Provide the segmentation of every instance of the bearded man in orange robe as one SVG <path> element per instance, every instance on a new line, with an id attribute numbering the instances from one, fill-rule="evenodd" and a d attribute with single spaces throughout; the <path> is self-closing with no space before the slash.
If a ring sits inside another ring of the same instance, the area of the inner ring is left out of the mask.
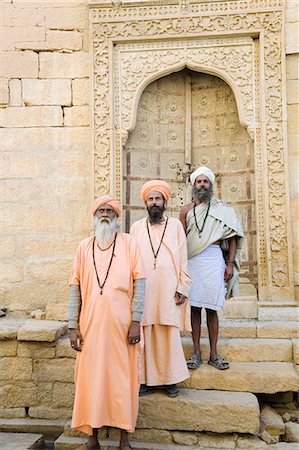
<path id="1" fill-rule="evenodd" d="M 138 396 L 140 384 L 140 365 L 143 341 L 140 331 L 140 322 L 143 309 L 145 277 L 139 249 L 133 237 L 128 234 L 119 232 L 120 204 L 112 197 L 107 195 L 98 198 L 95 202 L 93 208 L 95 235 L 84 239 L 78 247 L 70 280 L 70 300 L 68 314 L 71 347 L 77 352 L 75 372 L 75 397 L 72 424 L 72 428 L 77 429 L 89 435 L 87 443 L 79 448 L 90 449 L 100 449 L 98 438 L 98 429 L 104 426 L 120 428 L 120 450 L 130 450 L 128 432 L 134 432 L 138 413 Z"/>
<path id="2" fill-rule="evenodd" d="M 180 328 L 191 330 L 188 297 L 191 284 L 191 280 L 187 272 L 187 248 L 184 230 L 179 220 L 164 214 L 167 202 L 170 198 L 171 192 L 169 184 L 161 180 L 153 180 L 144 184 L 141 190 L 141 197 L 147 209 L 148 216 L 132 224 L 131 232 L 139 244 L 143 258 L 146 276 L 146 287 L 144 311 L 142 321 L 145 343 L 142 368 L 142 383 L 140 391 L 140 395 L 148 394 L 158 387 L 163 387 L 169 397 L 176 397 L 179 393 L 176 383 L 183 381 L 189 377 L 180 337 Z"/>

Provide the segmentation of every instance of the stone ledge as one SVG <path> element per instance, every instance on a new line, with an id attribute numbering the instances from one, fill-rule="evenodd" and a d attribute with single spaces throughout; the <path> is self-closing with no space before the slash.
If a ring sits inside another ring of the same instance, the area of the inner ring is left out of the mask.
<path id="1" fill-rule="evenodd" d="M 28 319 L 30 320 L 26 320 L 25 324 L 19 328 L 18 332 L 17 339 L 21 341 L 32 341 L 47 342 L 51 342 L 55 341 L 67 331 L 67 323 L 55 321 L 43 320 L 41 321 L 33 319 Z"/>
<path id="2" fill-rule="evenodd" d="M 26 433 L 4 433 L 0 432 L 0 448 L 4 450 L 12 450 L 37 449 L 43 449 L 45 443 L 42 435 L 38 434 Z"/>
<path id="3" fill-rule="evenodd" d="M 33 419 L 33 418 L 26 417 L 21 419 L 20 418 L 8 419 L 0 419 L 0 431 L 3 432 L 26 433 L 32 433 L 50 435 L 56 435 L 56 436 L 60 433 L 62 433 L 68 421 L 64 420 Z"/>
<path id="4" fill-rule="evenodd" d="M 0 319 L 0 340 L 10 340 L 17 339 L 17 336 L 19 328 L 23 325 L 26 319 L 22 318 L 20 318 L 4 317 Z"/>

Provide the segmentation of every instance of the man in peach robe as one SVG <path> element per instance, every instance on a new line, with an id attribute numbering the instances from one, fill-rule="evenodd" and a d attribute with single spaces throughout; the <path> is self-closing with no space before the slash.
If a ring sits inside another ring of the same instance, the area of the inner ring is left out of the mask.
<path id="1" fill-rule="evenodd" d="M 107 195 L 96 199 L 93 209 L 95 224 L 95 236 L 84 239 L 78 247 L 70 280 L 71 289 L 68 313 L 71 346 L 78 351 L 75 370 L 75 397 L 72 423 L 72 427 L 89 435 L 88 443 L 80 448 L 99 449 L 98 430 L 105 425 L 121 429 L 120 450 L 129 450 L 128 432 L 134 432 L 138 413 L 138 396 L 140 384 L 140 366 L 142 347 L 140 328 L 140 320 L 142 316 L 145 278 L 139 250 L 134 238 L 128 234 L 119 232 L 118 218 L 120 214 L 120 204 L 112 197 Z"/>
<path id="2" fill-rule="evenodd" d="M 141 190 L 141 197 L 147 208 L 148 216 L 134 223 L 131 228 L 131 233 L 139 243 L 145 268 L 146 278 L 145 304 L 142 321 L 145 344 L 143 359 L 140 395 L 148 394 L 157 386 L 164 388 L 168 396 L 176 397 L 179 393 L 176 383 L 183 381 L 189 377 L 180 337 L 180 328 L 191 330 L 190 322 L 188 296 L 191 284 L 191 280 L 187 272 L 187 250 L 185 234 L 180 220 L 164 215 L 166 204 L 170 197 L 170 186 L 163 180 L 153 180 L 144 184 Z"/>

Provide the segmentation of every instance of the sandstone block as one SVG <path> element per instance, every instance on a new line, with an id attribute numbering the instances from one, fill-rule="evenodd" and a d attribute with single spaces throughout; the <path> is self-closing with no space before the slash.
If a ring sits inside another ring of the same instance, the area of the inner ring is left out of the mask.
<path id="1" fill-rule="evenodd" d="M 277 436 L 273 436 L 269 434 L 266 430 L 263 430 L 259 435 L 262 440 L 265 441 L 268 445 L 272 444 L 276 444 L 278 442 L 279 438 Z"/>
<path id="2" fill-rule="evenodd" d="M 286 54 L 294 54 L 299 53 L 298 24 L 298 19 L 297 17 L 297 22 L 289 23 L 286 24 L 286 34 L 288 37 L 288 39 L 286 39 Z"/>
<path id="3" fill-rule="evenodd" d="M 249 436 L 247 437 L 238 437 L 237 442 L 237 448 L 240 449 L 244 449 L 248 450 L 253 449 L 258 450 L 267 449 L 267 444 L 258 437 L 256 436 Z"/>
<path id="4" fill-rule="evenodd" d="M 298 102 L 299 84 L 299 80 L 288 80 L 287 83 L 287 103 L 290 104 L 297 104 Z"/>
<path id="5" fill-rule="evenodd" d="M 6 433 L 0 432 L 0 445 L 2 449 L 9 450 L 31 449 L 35 448 L 36 449 L 40 449 L 44 448 L 44 443 L 45 445 L 44 439 L 42 434 L 20 433 Z"/>
<path id="6" fill-rule="evenodd" d="M 283 435 L 285 432 L 285 425 L 282 418 L 281 417 L 274 409 L 269 406 L 266 406 L 262 408 L 260 417 L 261 421 L 261 429 L 264 430 L 272 436 L 276 437 L 277 436 Z"/>
<path id="7" fill-rule="evenodd" d="M 54 358 L 55 356 L 55 348 L 54 344 L 49 344 L 45 342 L 25 342 L 19 341 L 18 344 L 17 353 L 19 357 L 28 357 L 36 359 L 43 359 Z"/>
<path id="8" fill-rule="evenodd" d="M 257 325 L 255 320 L 222 320 L 219 324 L 219 336 L 225 338 L 256 338 L 256 329 Z M 208 337 L 208 331 L 205 323 L 202 327 L 202 331 L 201 333 L 202 337 Z"/>
<path id="9" fill-rule="evenodd" d="M 17 338 L 18 329 L 24 324 L 24 319 L 19 318 L 15 318 L 5 317 L 7 318 L 2 318 L 0 322 L 0 341 L 2 340 L 15 339 Z"/>
<path id="10" fill-rule="evenodd" d="M 64 110 L 64 126 L 88 126 L 90 122 L 90 111 L 89 106 L 75 106 L 71 107 L 65 107 Z"/>
<path id="11" fill-rule="evenodd" d="M 74 383 L 55 382 L 53 388 L 53 402 L 52 404 L 53 408 L 70 408 L 70 410 L 73 406 L 75 389 Z"/>
<path id="12" fill-rule="evenodd" d="M 209 432 L 207 433 L 198 433 L 198 447 L 206 449 L 206 448 L 217 449 L 234 449 L 235 447 L 236 436 L 232 434 L 218 434 Z"/>
<path id="13" fill-rule="evenodd" d="M 175 399 L 170 399 L 162 394 L 156 393 L 140 399 L 140 408 L 138 420 L 138 427 L 145 428 L 171 429 L 189 431 L 211 431 L 219 433 L 232 432 L 241 432 L 253 434 L 257 433 L 259 426 L 259 409 L 256 397 L 248 393 L 235 393 L 211 391 L 207 392 L 203 391 L 193 391 L 182 389 L 179 397 Z M 212 419 L 217 415 L 217 421 Z"/>
<path id="14" fill-rule="evenodd" d="M 299 322 L 281 321 L 267 321 L 265 322 L 257 322 L 257 337 L 262 338 L 291 338 L 299 336 Z"/>
<path id="15" fill-rule="evenodd" d="M 295 364 L 299 364 L 299 339 L 294 339 L 292 340 L 293 344 L 293 354 L 294 362 Z"/>
<path id="16" fill-rule="evenodd" d="M 26 274 L 28 278 L 49 283 L 56 283 L 60 280 L 68 280 L 72 265 L 74 259 L 70 257 L 62 258 L 48 259 L 44 258 L 41 263 L 41 260 L 29 262 L 26 266 Z"/>
<path id="17" fill-rule="evenodd" d="M 290 422 L 286 422 L 285 425 L 285 430 L 286 438 L 287 442 L 299 443 L 299 425 L 298 423 Z"/>
<path id="18" fill-rule="evenodd" d="M 38 25 L 42 25 L 38 19 L 38 8 L 30 7 L 23 8 L 19 6 L 18 7 L 10 2 L 10 4 L 1 5 L 2 15 L 2 26 L 24 27 L 24 25 L 30 27 L 34 27 Z"/>
<path id="19" fill-rule="evenodd" d="M 57 53 L 45 52 L 40 55 L 40 67 L 39 78 L 85 78 L 89 76 L 89 54 L 86 52 L 78 52 L 70 54 Z"/>
<path id="20" fill-rule="evenodd" d="M 132 436 L 132 440 L 135 441 L 142 441 L 159 443 L 164 444 L 168 444 L 172 442 L 171 432 L 165 430 L 149 429 L 151 430 L 143 429 L 135 429 L 135 431 L 133 435 Z"/>
<path id="21" fill-rule="evenodd" d="M 22 79 L 23 93 L 23 100 L 25 104 L 30 106 L 39 105 L 71 105 L 71 80 L 61 79 L 62 80 L 52 79 L 47 80 L 33 79 Z"/>
<path id="22" fill-rule="evenodd" d="M 178 444 L 185 445 L 193 445 L 197 443 L 197 436 L 195 433 L 185 432 L 175 432 L 172 434 L 173 440 L 174 442 Z"/>
<path id="23" fill-rule="evenodd" d="M 75 449 L 81 445 L 87 443 L 87 439 L 86 435 L 84 436 L 76 437 L 66 436 L 65 434 L 61 434 L 55 441 L 55 450 Z M 102 447 L 105 443 L 101 441 L 101 445 Z"/>
<path id="24" fill-rule="evenodd" d="M 33 406 L 47 406 L 52 403 L 52 383 L 43 383 L 35 384 L 31 382 L 16 382 L 12 383 L 10 381 L 0 388 L 0 394 L 1 404 L 9 408 L 13 408 Z"/>
<path id="25" fill-rule="evenodd" d="M 36 78 L 38 75 L 38 57 L 37 53 L 29 51 L 22 52 L 8 51 L 6 52 L 1 52 L 0 57 L 0 77 L 9 78 Z"/>
<path id="26" fill-rule="evenodd" d="M 23 26 L 13 27 L 3 27 L 2 31 L 1 50 L 13 50 L 16 48 L 21 48 L 25 50 L 31 50 L 30 44 L 31 42 L 40 41 L 42 42 L 45 41 L 45 27 L 35 27 Z M 17 44 L 24 41 L 28 41 L 29 45 L 28 47 L 21 47 Z"/>
<path id="27" fill-rule="evenodd" d="M 22 418 L 26 416 L 26 413 L 24 408 L 0 408 L 0 418 L 10 419 L 11 418 Z"/>
<path id="28" fill-rule="evenodd" d="M 63 321 L 67 321 L 67 304 L 63 303 L 51 303 L 53 304 L 48 304 L 46 307 L 46 318 L 49 320 Z"/>
<path id="29" fill-rule="evenodd" d="M 84 29 L 87 25 L 88 17 L 88 13 L 87 8 L 79 7 L 63 7 L 59 8 L 45 8 L 45 22 L 47 28 L 68 30 L 79 29 Z"/>
<path id="30" fill-rule="evenodd" d="M 8 79 L 4 78 L 0 78 L 0 105 L 4 105 L 8 104 L 9 98 L 9 92 L 8 83 Z"/>
<path id="31" fill-rule="evenodd" d="M 81 79 L 74 79 L 72 82 L 72 93 L 73 105 L 88 105 L 90 101 L 90 80 L 87 78 L 83 78 Z"/>
<path id="32" fill-rule="evenodd" d="M 41 433 L 45 435 L 51 436 L 60 435 L 63 431 L 66 420 L 55 420 L 39 419 L 35 419 L 28 417 L 23 418 L 11 419 L 2 419 L 0 423 L 0 427 L 3 432 L 12 432 Z"/>
<path id="33" fill-rule="evenodd" d="M 64 358 L 62 359 L 50 359 L 40 360 L 34 361 L 33 366 L 33 373 L 32 377 L 34 381 L 56 381 L 67 382 L 72 383 L 74 379 L 74 359 Z"/>
<path id="34" fill-rule="evenodd" d="M 64 31 L 48 30 L 46 33 L 46 40 L 33 42 L 25 41 L 24 40 L 18 43 L 16 43 L 15 47 L 22 50 L 24 49 L 38 51 L 57 51 L 62 50 L 67 51 L 77 51 L 82 49 L 82 34 L 78 32 L 68 31 Z"/>
<path id="35" fill-rule="evenodd" d="M 240 301 L 236 299 L 234 300 L 230 300 L 225 303 L 224 311 L 219 313 L 219 317 L 221 318 L 223 317 L 227 319 L 253 319 L 257 318 L 257 303 L 255 300 L 251 300 L 247 301 L 243 300 Z"/>
<path id="36" fill-rule="evenodd" d="M 20 79 L 11 79 L 9 83 L 10 92 L 10 96 L 9 105 L 12 106 L 22 106 L 22 84 Z"/>
<path id="37" fill-rule="evenodd" d="M 37 127 L 58 126 L 62 126 L 62 111 L 61 107 L 57 106 L 29 106 L 27 107 L 9 107 L 1 111 L 1 119 L 3 127 Z"/>
<path id="38" fill-rule="evenodd" d="M 71 348 L 69 338 L 68 336 L 64 336 L 57 341 L 56 350 L 56 357 L 61 358 L 61 357 L 66 358 L 76 358 L 76 351 L 75 351 Z"/>
<path id="39" fill-rule="evenodd" d="M 72 416 L 72 409 L 64 409 L 60 408 L 55 409 L 49 408 L 42 406 L 38 407 L 30 407 L 29 410 L 29 417 L 36 418 L 53 420 L 58 419 L 70 419 Z M 86 437 L 85 439 L 84 443 L 85 441 L 86 443 Z"/>
<path id="40" fill-rule="evenodd" d="M 46 320 L 40 321 L 32 319 L 28 319 L 25 323 L 18 331 L 18 341 L 30 341 L 51 342 L 55 341 L 62 335 L 66 332 L 67 328 L 67 324 L 61 322 L 51 321 Z"/>
<path id="41" fill-rule="evenodd" d="M 23 277 L 23 269 L 22 264 L 18 261 L 6 259 L 2 259 L 0 263 L 0 282 L 2 283 L 7 282 L 12 283 L 22 281 Z"/>
<path id="42" fill-rule="evenodd" d="M 287 109 L 288 111 L 288 124 L 287 126 L 289 135 L 290 134 L 297 134 L 298 132 L 298 125 L 297 127 L 299 116 L 299 111 L 298 104 L 290 104 Z M 293 319 L 288 319 L 291 320 Z"/>
<path id="43" fill-rule="evenodd" d="M 32 373 L 32 358 L 8 357 L 2 357 L 0 361 L 0 380 L 30 380 Z"/>
<path id="44" fill-rule="evenodd" d="M 287 79 L 290 80 L 292 79 L 297 80 L 299 79 L 299 55 L 297 54 L 293 54 L 295 55 L 288 55 L 286 59 L 286 63 Z"/>
<path id="45" fill-rule="evenodd" d="M 15 356 L 17 353 L 17 341 L 15 340 L 11 341 L 13 340 L 6 341 L 4 340 L 0 340 L 0 357 L 11 356 Z"/>

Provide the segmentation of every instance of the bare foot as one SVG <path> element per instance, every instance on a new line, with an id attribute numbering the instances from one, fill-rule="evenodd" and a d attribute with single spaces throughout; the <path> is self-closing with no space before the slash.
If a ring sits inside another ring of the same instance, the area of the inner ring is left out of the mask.
<path id="1" fill-rule="evenodd" d="M 87 445 L 87 448 L 92 450 L 96 450 L 100 449 L 100 445 L 96 437 L 92 436 L 90 436 L 86 445 Z"/>
<path id="2" fill-rule="evenodd" d="M 131 448 L 128 437 L 128 432 L 124 430 L 121 430 L 121 434 L 119 448 L 121 450 L 130 450 Z"/>

